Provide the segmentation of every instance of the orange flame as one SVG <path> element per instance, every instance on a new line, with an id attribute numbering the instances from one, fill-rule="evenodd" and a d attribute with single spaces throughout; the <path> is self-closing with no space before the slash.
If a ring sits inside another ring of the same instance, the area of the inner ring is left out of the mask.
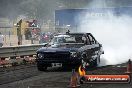
<path id="1" fill-rule="evenodd" d="M 79 66 L 79 70 L 78 68 L 79 74 L 80 76 L 84 76 L 86 73 L 83 67 L 81 66 Z"/>

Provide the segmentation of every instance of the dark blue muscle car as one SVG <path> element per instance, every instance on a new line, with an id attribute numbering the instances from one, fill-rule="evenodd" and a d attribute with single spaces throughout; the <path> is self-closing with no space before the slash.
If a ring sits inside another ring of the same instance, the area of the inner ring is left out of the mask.
<path id="1" fill-rule="evenodd" d="M 64 34 L 59 34 L 55 36 L 54 37 L 51 41 L 51 42 L 46 45 L 46 46 L 41 48 L 38 50 L 37 51 L 37 64 L 38 70 L 42 71 L 47 69 L 47 67 L 50 67 L 54 65 L 59 64 L 63 66 L 64 67 L 76 67 L 80 65 L 83 65 L 84 67 L 89 66 L 97 66 L 99 64 L 100 60 L 100 55 L 103 54 L 102 45 L 98 43 L 91 33 L 68 33 Z"/>

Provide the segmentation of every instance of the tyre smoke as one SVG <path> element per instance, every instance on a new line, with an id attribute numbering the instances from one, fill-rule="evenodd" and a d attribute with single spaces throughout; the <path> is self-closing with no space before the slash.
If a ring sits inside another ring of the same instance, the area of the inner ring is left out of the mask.
<path id="1" fill-rule="evenodd" d="M 123 63 L 127 61 L 132 58 L 132 39 L 131 41 L 132 35 L 132 18 L 131 16 L 122 14 L 123 15 L 118 16 L 114 14 L 115 13 L 111 11 L 107 11 L 107 13 L 103 13 L 102 15 L 98 13 L 98 14 L 89 13 L 89 12 L 85 14 L 80 14 L 79 18 L 80 20 L 80 25 L 78 29 L 80 29 L 79 32 L 89 32 L 93 34 L 98 41 L 102 44 L 104 52 L 103 58 L 105 62 L 105 64 L 103 61 L 102 65 L 110 65 Z"/>

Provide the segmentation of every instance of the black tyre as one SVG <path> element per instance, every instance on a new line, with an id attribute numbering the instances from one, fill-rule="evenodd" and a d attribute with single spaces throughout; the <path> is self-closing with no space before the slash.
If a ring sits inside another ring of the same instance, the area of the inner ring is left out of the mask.
<path id="1" fill-rule="evenodd" d="M 81 63 L 83 63 L 81 65 L 86 69 L 89 67 L 89 63 L 86 61 L 82 59 Z"/>
<path id="2" fill-rule="evenodd" d="M 46 71 L 47 70 L 47 66 L 46 65 L 38 64 L 37 65 L 37 69 L 40 71 Z"/>

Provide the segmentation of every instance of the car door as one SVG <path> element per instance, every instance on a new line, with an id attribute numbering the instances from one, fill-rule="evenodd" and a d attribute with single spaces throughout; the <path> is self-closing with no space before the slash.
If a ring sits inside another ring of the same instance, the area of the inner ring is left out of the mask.
<path id="1" fill-rule="evenodd" d="M 99 53 L 100 49 L 100 45 L 96 40 L 91 33 L 87 33 L 87 38 L 89 46 L 90 44 L 90 49 L 87 50 L 87 52 L 89 59 L 90 59 L 94 60 L 100 56 Z"/>

